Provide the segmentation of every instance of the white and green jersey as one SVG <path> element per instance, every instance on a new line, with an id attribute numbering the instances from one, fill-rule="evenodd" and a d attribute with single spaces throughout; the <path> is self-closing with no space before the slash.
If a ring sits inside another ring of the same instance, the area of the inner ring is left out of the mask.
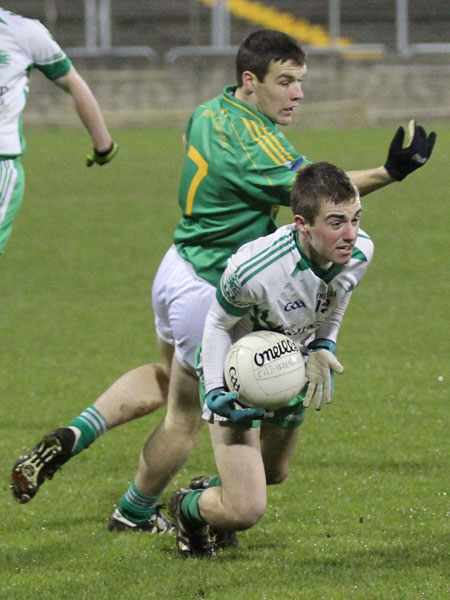
<path id="1" fill-rule="evenodd" d="M 192 115 L 186 133 L 188 141 L 187 154 L 183 169 L 179 192 L 179 202 L 182 212 L 182 217 L 176 229 L 174 239 L 177 252 L 192 265 L 196 273 L 216 287 L 226 265 L 226 260 L 243 244 L 276 230 L 275 219 L 280 205 L 289 206 L 291 189 L 298 169 L 309 163 L 305 157 L 298 153 L 270 119 L 247 103 L 239 100 L 234 95 L 236 88 L 229 85 L 221 94 L 198 107 Z"/>
<path id="2" fill-rule="evenodd" d="M 22 124 L 21 115 L 26 105 L 29 89 L 29 73 L 32 68 L 38 68 L 49 80 L 54 80 L 64 75 L 69 71 L 71 63 L 66 55 L 47 30 L 39 21 L 25 18 L 0 8 L 0 158 L 14 158 L 24 153 L 25 149 L 25 144 L 22 132 Z"/>
<path id="3" fill-rule="evenodd" d="M 263 329 L 280 332 L 291 338 L 306 356 L 309 352 L 308 345 L 315 339 L 326 339 L 336 342 L 341 321 L 352 292 L 361 280 L 373 256 L 373 243 L 367 235 L 360 229 L 350 262 L 344 265 L 331 264 L 327 269 L 315 265 L 302 253 L 295 225 L 288 225 L 278 229 L 275 233 L 244 245 L 229 259 L 216 293 L 217 302 L 208 315 L 203 336 L 203 365 L 207 390 L 223 386 L 223 363 L 230 344 L 251 331 Z"/>
<path id="4" fill-rule="evenodd" d="M 246 244 L 230 258 L 217 290 L 217 300 L 224 310 L 231 315 L 245 317 L 252 329 L 268 329 L 282 333 L 290 337 L 304 350 L 320 330 L 320 337 L 336 342 L 337 332 L 329 321 L 335 309 L 360 282 L 372 257 L 374 244 L 361 229 L 350 260 L 346 265 L 333 264 L 325 269 L 314 265 L 301 251 L 297 232 L 294 225 L 288 225 L 280 228 L 273 234 Z"/>

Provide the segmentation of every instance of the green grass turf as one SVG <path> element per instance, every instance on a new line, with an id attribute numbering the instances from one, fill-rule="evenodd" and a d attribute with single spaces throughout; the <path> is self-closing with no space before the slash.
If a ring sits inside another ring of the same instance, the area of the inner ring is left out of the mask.
<path id="1" fill-rule="evenodd" d="M 46 430 L 65 424 L 87 406 L 119 375 L 138 365 L 158 359 L 149 300 L 151 282 L 178 218 L 177 187 L 183 155 L 179 131 L 147 130 L 116 130 L 121 152 L 110 166 L 87 169 L 82 162 L 90 144 L 82 131 L 32 130 L 27 135 L 29 150 L 24 160 L 27 182 L 24 203 L 5 254 L 0 259 L 0 468 L 0 599 L 188 599 L 253 600 L 444 599 L 450 596 L 449 418 L 448 323 L 448 153 L 450 129 L 440 128 L 432 162 L 401 184 L 395 184 L 365 199 L 362 225 L 376 242 L 375 258 L 345 317 L 337 351 L 346 373 L 336 379 L 335 401 L 320 413 L 309 412 L 287 482 L 270 490 L 267 514 L 256 527 L 240 535 L 241 548 L 220 553 L 216 561 L 183 561 L 176 556 L 173 537 L 107 533 L 106 521 L 133 476 L 140 447 L 162 415 L 157 413 L 112 431 L 70 463 L 26 506 L 15 503 L 8 488 L 11 466 L 21 450 L 35 443 Z M 330 160 L 349 170 L 383 163 L 393 131 L 303 132 L 291 129 L 287 137 L 312 160 Z M 195 475 L 215 472 L 206 428 L 194 453 L 163 497 Z M 280 223 L 290 219 L 287 209 L 282 211 Z"/>

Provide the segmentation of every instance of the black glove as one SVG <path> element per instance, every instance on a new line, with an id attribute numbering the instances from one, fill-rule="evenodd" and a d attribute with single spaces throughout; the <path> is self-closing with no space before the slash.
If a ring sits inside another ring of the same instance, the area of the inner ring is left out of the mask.
<path id="1" fill-rule="evenodd" d="M 427 136 L 426 132 L 423 127 L 416 125 L 414 120 L 409 123 L 410 137 L 410 143 L 406 148 L 402 148 L 404 139 L 405 132 L 403 127 L 399 127 L 394 136 L 390 145 L 387 161 L 384 166 L 392 178 L 400 182 L 408 175 L 425 164 L 431 155 L 436 139 L 436 133 L 432 132 Z"/>

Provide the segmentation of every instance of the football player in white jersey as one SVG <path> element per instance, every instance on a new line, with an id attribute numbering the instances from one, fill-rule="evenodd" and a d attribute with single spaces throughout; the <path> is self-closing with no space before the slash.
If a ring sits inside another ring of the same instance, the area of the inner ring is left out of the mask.
<path id="1" fill-rule="evenodd" d="M 29 72 L 31 68 L 37 68 L 49 79 L 66 92 L 72 95 L 76 112 L 91 137 L 93 147 L 86 157 L 87 166 L 106 164 L 116 155 L 118 148 L 110 135 L 97 102 L 86 82 L 78 73 L 67 56 L 48 31 L 39 21 L 22 17 L 0 7 L 0 254 L 3 253 L 11 232 L 14 218 L 20 206 L 24 190 L 24 172 L 19 158 L 24 154 L 26 147 L 22 131 L 22 113 L 25 107 L 29 90 Z"/>
<path id="2" fill-rule="evenodd" d="M 208 421 L 219 476 L 205 489 L 180 489 L 171 494 L 170 509 L 177 522 L 177 549 L 182 556 L 214 556 L 214 548 L 209 535 L 209 527 L 226 531 L 243 530 L 252 527 L 264 514 L 266 503 L 266 485 L 282 482 L 286 478 L 305 409 L 312 402 L 318 411 L 332 396 L 331 372 L 343 373 L 343 367 L 334 355 L 338 331 L 353 290 L 360 282 L 372 258 L 374 244 L 360 228 L 361 203 L 358 191 L 345 173 L 330 163 L 316 163 L 299 170 L 291 195 L 294 223 L 280 228 L 274 233 L 243 245 L 228 261 L 206 320 L 202 343 L 200 370 L 205 396 L 203 418 Z M 277 331 L 286 335 L 298 346 L 305 358 L 307 385 L 289 405 L 268 414 L 261 408 L 242 408 L 236 405 L 238 394 L 227 390 L 224 380 L 224 362 L 232 343 L 251 331 L 261 329 Z"/>

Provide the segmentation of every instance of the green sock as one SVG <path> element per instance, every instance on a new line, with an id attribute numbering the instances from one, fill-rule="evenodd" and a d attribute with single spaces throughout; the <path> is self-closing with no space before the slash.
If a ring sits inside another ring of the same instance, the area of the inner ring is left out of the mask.
<path id="1" fill-rule="evenodd" d="M 202 526 L 206 525 L 207 523 L 203 518 L 200 513 L 198 504 L 200 495 L 205 491 L 201 489 L 199 490 L 194 490 L 186 494 L 181 504 L 181 510 L 184 516 L 190 521 L 197 525 Z"/>
<path id="2" fill-rule="evenodd" d="M 129 520 L 135 523 L 140 523 L 147 520 L 154 511 L 155 507 L 157 504 L 159 496 L 150 496 L 143 493 L 137 488 L 134 481 L 133 481 L 125 494 L 121 498 L 119 506 L 119 510 L 122 515 Z"/>
<path id="3" fill-rule="evenodd" d="M 79 437 L 73 451 L 74 455 L 89 447 L 98 437 L 107 431 L 107 424 L 104 418 L 98 410 L 94 406 L 90 406 L 77 417 L 70 422 L 68 426 L 78 429 L 81 435 Z"/>

